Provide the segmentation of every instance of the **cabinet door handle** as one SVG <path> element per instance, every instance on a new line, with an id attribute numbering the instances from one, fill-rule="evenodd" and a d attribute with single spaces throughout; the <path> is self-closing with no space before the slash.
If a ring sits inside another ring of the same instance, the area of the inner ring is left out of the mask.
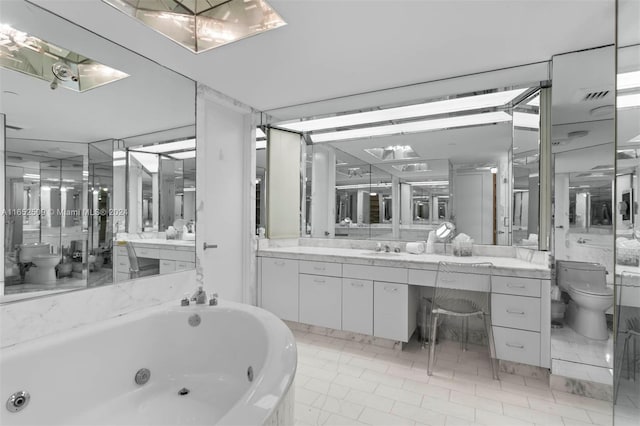
<path id="1" fill-rule="evenodd" d="M 325 269 L 325 267 L 316 266 L 312 269 L 319 271 L 324 271 Z"/>
<path id="2" fill-rule="evenodd" d="M 507 341 L 506 346 L 519 349 L 524 349 L 524 345 L 512 343 L 508 343 Z"/>
<path id="3" fill-rule="evenodd" d="M 353 282 L 351 282 L 351 286 L 354 287 L 363 287 L 364 285 L 363 283 Z"/>
<path id="4" fill-rule="evenodd" d="M 389 287 L 385 286 L 384 289 L 385 291 L 390 292 L 397 292 L 398 290 L 398 288 L 396 287 Z"/>
<path id="5" fill-rule="evenodd" d="M 510 314 L 525 315 L 525 312 L 523 311 L 519 311 L 508 309 L 505 311 Z"/>
<path id="6" fill-rule="evenodd" d="M 508 282 L 507 287 L 512 288 L 524 289 L 525 287 L 525 285 L 518 285 L 510 283 L 509 284 Z"/>
<path id="7" fill-rule="evenodd" d="M 317 279 L 312 280 L 316 283 L 320 284 L 324 284 L 326 282 L 325 280 Z"/>

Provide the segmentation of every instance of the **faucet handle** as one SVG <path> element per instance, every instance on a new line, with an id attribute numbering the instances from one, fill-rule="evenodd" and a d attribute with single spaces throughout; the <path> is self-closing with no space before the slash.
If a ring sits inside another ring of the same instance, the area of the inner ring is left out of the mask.
<path id="1" fill-rule="evenodd" d="M 185 294 L 181 300 L 181 306 L 189 306 L 190 302 L 189 298 L 189 294 L 187 293 L 185 293 Z"/>

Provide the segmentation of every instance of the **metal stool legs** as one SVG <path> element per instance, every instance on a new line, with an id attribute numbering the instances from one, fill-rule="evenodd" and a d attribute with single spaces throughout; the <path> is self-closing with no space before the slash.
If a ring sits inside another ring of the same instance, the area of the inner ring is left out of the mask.
<path id="1" fill-rule="evenodd" d="M 496 358 L 496 354 L 494 338 L 492 330 L 491 321 L 491 317 L 484 313 L 483 317 L 487 334 L 490 356 L 490 362 L 492 367 L 493 379 L 495 380 L 499 380 L 498 365 L 498 361 Z"/>
<path id="2" fill-rule="evenodd" d="M 428 375 L 431 376 L 433 371 L 433 366 L 435 362 L 435 345 L 437 333 L 438 314 L 436 312 L 432 316 L 432 323 L 430 328 L 429 347 L 428 365 L 427 372 Z"/>

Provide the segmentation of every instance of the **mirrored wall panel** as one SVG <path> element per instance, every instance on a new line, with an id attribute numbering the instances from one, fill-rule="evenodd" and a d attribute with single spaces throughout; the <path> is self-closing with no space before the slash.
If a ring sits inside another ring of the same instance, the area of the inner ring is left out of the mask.
<path id="1" fill-rule="evenodd" d="M 2 301 L 10 301 L 30 296 L 94 287 L 153 273 L 164 273 L 193 267 L 195 241 L 195 82 L 26 2 L 4 2 L 3 7 L 3 25 L 0 34 L 0 72 L 3 111 L 6 115 L 5 198 L 4 284 Z M 151 240 L 154 244 L 138 245 L 138 240 Z M 175 257 L 166 254 L 180 251 Z"/>
<path id="2" fill-rule="evenodd" d="M 640 3 L 636 1 L 619 0 L 617 12 L 618 31 L 617 68 L 617 107 L 616 111 L 617 149 L 616 189 L 614 207 L 616 221 L 615 292 L 615 311 L 614 328 L 615 332 L 614 425 L 630 425 L 636 423 L 640 415 L 640 229 L 638 209 L 640 158 L 640 19 Z"/>
<path id="3" fill-rule="evenodd" d="M 313 180 L 306 191 L 311 209 L 306 211 L 310 237 L 414 241 L 425 241 L 430 233 L 443 221 L 454 221 L 458 233 L 467 234 L 476 244 L 521 245 L 538 248 L 537 188 L 539 123 L 538 82 L 527 85 L 463 94 L 401 106 L 381 106 L 373 110 L 349 112 L 331 116 L 279 123 L 274 126 L 303 133 L 312 154 L 310 158 Z M 317 204 L 323 205 L 324 198 L 335 200 L 330 209 L 312 208 Z M 516 174 L 518 187 L 513 187 Z"/>

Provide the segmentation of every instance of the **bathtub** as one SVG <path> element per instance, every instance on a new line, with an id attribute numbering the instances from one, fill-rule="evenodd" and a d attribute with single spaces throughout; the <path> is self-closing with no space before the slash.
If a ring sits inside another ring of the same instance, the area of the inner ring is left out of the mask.
<path id="1" fill-rule="evenodd" d="M 267 311 L 251 306 L 221 301 L 219 306 L 197 305 L 182 307 L 176 303 L 137 312 L 2 349 L 0 356 L 0 386 L 3 405 L 0 409 L 0 425 L 248 425 L 293 423 L 293 380 L 296 368 L 297 354 L 293 335 L 283 322 Z M 10 412 L 4 404 L 18 390 L 30 393 L 29 403 L 19 412 Z M 148 369 L 150 374 L 147 384 L 137 384 L 134 380 L 139 369 Z"/>

